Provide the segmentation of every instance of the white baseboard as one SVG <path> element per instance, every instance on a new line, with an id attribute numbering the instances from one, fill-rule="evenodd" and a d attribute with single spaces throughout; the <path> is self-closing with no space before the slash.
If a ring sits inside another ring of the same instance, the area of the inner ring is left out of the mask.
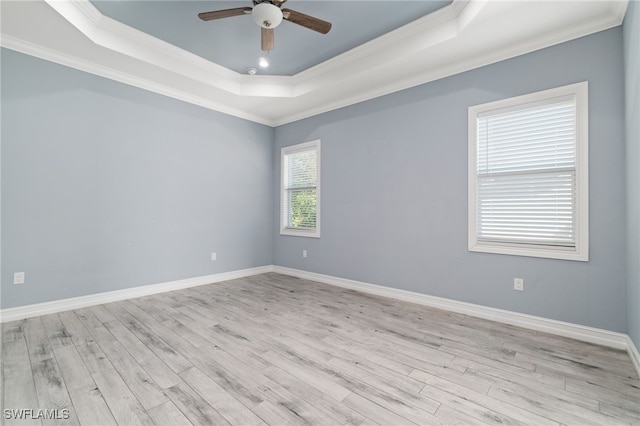
<path id="1" fill-rule="evenodd" d="M 640 354 L 637 347 L 635 346 L 633 341 L 632 340 L 629 336 L 627 336 L 628 342 L 628 346 L 627 351 L 635 368 L 638 375 L 640 378 Z"/>
<path id="2" fill-rule="evenodd" d="M 273 266 L 274 272 L 373 294 L 476 317 L 561 336 L 623 350 L 627 350 L 640 377 L 640 356 L 637 349 L 628 335 L 596 328 L 499 309 L 438 297 L 336 277 L 279 266 Z"/>
<path id="3" fill-rule="evenodd" d="M 265 266 L 221 273 L 163 283 L 142 286 L 72 298 L 0 310 L 0 323 L 14 321 L 37 316 L 55 313 L 123 300 L 171 291 L 209 284 L 256 275 L 273 271 L 273 265 Z"/>
<path id="4" fill-rule="evenodd" d="M 67 299 L 0 310 L 0 323 L 13 321 L 123 300 L 230 280 L 271 272 L 279 273 L 395 299 L 517 326 L 533 330 L 545 332 L 627 351 L 638 374 L 640 377 L 640 354 L 630 337 L 625 334 L 504 310 L 382 286 L 326 275 L 273 265 L 264 266 L 204 276 L 95 294 Z"/>

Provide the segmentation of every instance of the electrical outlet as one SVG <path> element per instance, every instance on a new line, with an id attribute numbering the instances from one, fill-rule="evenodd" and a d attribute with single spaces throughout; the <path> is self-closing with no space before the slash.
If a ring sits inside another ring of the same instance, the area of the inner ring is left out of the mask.
<path id="1" fill-rule="evenodd" d="M 212 252 L 211 255 L 211 261 L 215 261 L 217 260 L 217 256 L 216 252 Z"/>
<path id="2" fill-rule="evenodd" d="M 16 272 L 15 274 L 14 272 L 14 277 L 13 284 L 17 285 L 20 284 L 24 284 L 25 280 L 25 273 L 23 272 Z"/>
<path id="3" fill-rule="evenodd" d="M 307 251 L 306 249 L 302 251 L 302 256 L 303 258 L 307 258 L 308 256 Z"/>
<path id="4" fill-rule="evenodd" d="M 524 279 L 520 278 L 514 278 L 514 290 L 523 291 L 524 291 Z"/>

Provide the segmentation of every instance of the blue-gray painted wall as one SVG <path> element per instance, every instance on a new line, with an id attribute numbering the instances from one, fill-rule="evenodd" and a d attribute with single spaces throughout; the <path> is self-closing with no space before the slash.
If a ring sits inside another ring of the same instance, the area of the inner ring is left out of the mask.
<path id="1" fill-rule="evenodd" d="M 1 172 L 2 308 L 11 307 L 270 264 L 291 267 L 622 332 L 629 331 L 638 346 L 638 303 L 627 297 L 638 293 L 638 279 L 631 276 L 639 241 L 625 238 L 633 226 L 632 205 L 638 205 L 637 174 L 625 174 L 625 168 L 637 168 L 637 156 L 625 167 L 625 150 L 638 149 L 637 137 L 630 136 L 628 116 L 637 117 L 637 109 L 628 109 L 625 144 L 624 77 L 637 85 L 636 20 L 627 19 L 624 30 L 616 28 L 530 54 L 273 129 L 2 49 L 2 168 Z M 589 81 L 590 111 L 590 212 L 591 260 L 587 263 L 467 252 L 467 106 L 585 80 Z M 320 138 L 322 142 L 322 239 L 285 237 L 278 235 L 279 147 Z M 25 286 L 10 284 L 15 271 L 27 272 Z M 513 277 L 525 278 L 525 292 L 512 291 Z M 219 253 L 216 263 L 208 260 L 211 251 Z M 302 249 L 308 250 L 309 258 L 302 259 Z"/>
<path id="2" fill-rule="evenodd" d="M 242 120 L 8 50 L 2 50 L 2 308 L 6 308 L 271 264 L 272 231 L 269 211 L 273 211 L 272 128 Z M 12 284 L 14 271 L 26 271 L 26 284 L 18 286 Z M 210 261 L 210 252 L 217 252 L 217 262 Z"/>
<path id="3" fill-rule="evenodd" d="M 278 235 L 278 205 L 274 206 L 274 264 L 360 281 L 626 333 L 626 274 L 623 57 L 621 28 L 616 28 L 543 50 L 276 128 L 273 170 L 279 170 L 281 147 L 315 139 L 322 140 L 322 234 L 319 240 Z M 467 115 L 469 106 L 586 80 L 589 84 L 590 142 L 590 262 L 577 262 L 469 252 L 467 248 Z M 513 277 L 524 278 L 525 292 L 513 291 Z M 278 176 L 274 176 L 273 189 L 278 189 Z M 302 249 L 308 250 L 308 258 L 302 259 Z"/>
<path id="4" fill-rule="evenodd" d="M 627 244 L 627 313 L 628 333 L 634 342 L 636 347 L 640 349 L 640 3 L 636 1 L 630 1 L 623 25 L 624 42 L 625 78 L 626 146 L 627 194 L 626 192 L 628 237 Z"/>

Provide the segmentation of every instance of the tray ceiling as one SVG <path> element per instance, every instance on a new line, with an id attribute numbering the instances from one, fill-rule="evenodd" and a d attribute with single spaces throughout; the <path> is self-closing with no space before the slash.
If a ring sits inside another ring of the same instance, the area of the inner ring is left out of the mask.
<path id="1" fill-rule="evenodd" d="M 341 36 L 339 41 L 329 43 L 311 31 L 286 21 L 276 29 L 276 46 L 270 58 L 274 64 L 273 72 L 281 75 L 248 75 L 242 71 L 255 55 L 252 50 L 259 52 L 258 31 L 249 37 L 250 29 L 240 31 L 242 36 L 224 34 L 224 50 L 196 43 L 223 29 L 214 26 L 222 21 L 196 22 L 192 12 L 212 10 L 225 3 L 216 1 L 170 2 L 147 0 L 133 3 L 116 1 L 100 9 L 88 0 L 3 0 L 0 4 L 2 15 L 2 46 L 8 48 L 228 114 L 272 126 L 280 125 L 479 67 L 620 25 L 627 7 L 627 1 L 454 0 L 448 3 L 415 0 L 399 17 L 376 23 L 368 21 L 378 31 L 384 27 L 385 34 L 366 32 L 367 19 L 360 21 L 354 33 Z M 357 3 L 357 10 L 379 10 L 373 15 L 379 20 L 404 1 L 347 1 L 291 0 L 287 7 L 332 21 L 335 29 L 352 19 L 346 19 L 346 3 Z M 174 15 L 177 3 L 189 5 L 188 25 Z M 236 31 L 242 20 L 254 23 L 242 16 L 228 19 L 228 32 Z M 300 35 L 287 36 L 287 31 L 300 31 Z M 159 20 L 149 19 L 147 12 Z M 136 12 L 126 12 L 132 6 Z M 176 21 L 177 28 L 169 28 Z"/>
<path id="2" fill-rule="evenodd" d="M 251 0 L 223 1 L 123 1 L 91 1 L 102 14 L 239 73 L 245 73 L 248 67 L 256 67 L 260 74 L 291 76 L 411 22 L 451 3 L 451 1 L 325 1 L 289 0 L 283 7 L 328 20 L 333 24 L 331 31 L 324 35 L 286 21 L 275 28 L 275 48 L 268 54 L 270 64 L 268 68 L 263 69 L 258 66 L 258 59 L 265 54 L 260 48 L 260 29 L 249 15 L 204 22 L 196 17 L 199 12 L 250 6 Z"/>

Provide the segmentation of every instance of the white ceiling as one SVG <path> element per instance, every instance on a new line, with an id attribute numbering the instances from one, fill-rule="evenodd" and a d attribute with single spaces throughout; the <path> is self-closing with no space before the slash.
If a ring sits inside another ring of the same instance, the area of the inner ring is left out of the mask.
<path id="1" fill-rule="evenodd" d="M 622 23 L 627 4 L 627 0 L 549 0 L 455 0 L 450 4 L 309 68 L 314 62 L 313 55 L 289 65 L 292 75 L 247 75 L 232 68 L 242 67 L 243 57 L 233 66 L 235 59 L 189 51 L 188 37 L 182 41 L 172 39 L 179 47 L 159 38 L 169 36 L 155 30 L 156 37 L 105 15 L 88 0 L 2 0 L 1 45 L 8 48 L 208 108 L 272 126 L 283 124 L 499 61 L 616 26 Z M 286 6 L 304 13 L 315 14 L 308 8 L 317 3 L 317 17 L 337 23 L 342 21 L 339 2 L 292 0 Z M 318 36 L 307 49 L 312 53 L 318 52 L 317 61 L 348 47 L 322 50 L 318 46 L 323 36 Z M 358 0 L 361 8 L 388 7 L 402 2 Z M 276 29 L 276 47 L 273 60 L 281 38 L 286 39 L 284 25 L 296 26 L 286 22 Z M 137 14 L 149 7 L 163 8 L 164 1 L 146 1 Z M 203 11 L 216 9 L 214 2 L 200 2 Z M 242 17 L 227 18 L 231 21 L 246 19 Z M 409 13 L 401 19 L 412 19 Z M 214 21 L 201 24 L 214 25 Z"/>

